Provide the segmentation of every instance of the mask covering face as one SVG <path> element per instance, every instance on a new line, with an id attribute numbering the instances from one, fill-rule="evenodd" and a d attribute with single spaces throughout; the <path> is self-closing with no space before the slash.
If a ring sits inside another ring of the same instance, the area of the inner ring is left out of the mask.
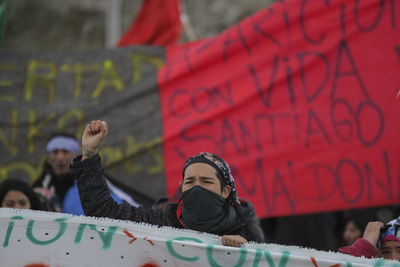
<path id="1" fill-rule="evenodd" d="M 182 219 L 187 228 L 204 232 L 222 235 L 222 234 L 231 230 L 237 221 L 237 218 L 235 210 L 231 205 L 225 204 L 226 200 L 221 196 L 200 186 L 197 185 L 182 193 Z"/>

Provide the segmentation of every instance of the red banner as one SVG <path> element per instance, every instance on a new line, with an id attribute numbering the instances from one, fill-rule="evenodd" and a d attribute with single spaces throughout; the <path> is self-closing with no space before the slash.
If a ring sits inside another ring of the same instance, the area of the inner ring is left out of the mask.
<path id="1" fill-rule="evenodd" d="M 261 217 L 307 213 L 399 203 L 400 195 L 400 1 L 359 0 L 347 1 L 303 1 L 280 1 L 228 29 L 216 37 L 182 46 L 175 46 L 167 48 L 167 60 L 158 77 L 160 88 L 163 122 L 164 154 L 168 193 L 173 196 L 182 178 L 181 170 L 185 159 L 201 151 L 213 152 L 227 160 L 232 169 L 240 197 L 248 199 L 255 205 L 257 214 Z"/>

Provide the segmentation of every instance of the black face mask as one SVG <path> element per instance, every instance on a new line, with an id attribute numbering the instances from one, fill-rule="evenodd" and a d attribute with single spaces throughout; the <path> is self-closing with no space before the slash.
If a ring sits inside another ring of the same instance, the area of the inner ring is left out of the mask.
<path id="1" fill-rule="evenodd" d="M 221 235 L 230 231 L 235 225 L 237 221 L 237 217 L 235 209 L 230 205 L 227 202 L 223 197 L 215 193 L 200 186 L 197 185 L 182 193 L 182 219 L 187 228 L 190 229 Z"/>

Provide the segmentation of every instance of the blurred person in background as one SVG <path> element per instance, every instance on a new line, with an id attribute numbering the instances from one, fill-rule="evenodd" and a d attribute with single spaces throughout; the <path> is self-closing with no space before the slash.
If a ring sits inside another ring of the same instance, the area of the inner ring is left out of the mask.
<path id="1" fill-rule="evenodd" d="M 80 153 L 80 145 L 76 138 L 69 134 L 60 132 L 52 135 L 49 139 L 46 146 L 47 156 L 46 160 L 43 166 L 43 171 L 33 184 L 34 191 L 39 194 L 44 202 L 49 206 L 52 211 L 61 212 L 62 210 L 62 204 L 66 193 L 73 185 L 74 181 L 69 171 L 69 165 L 73 158 Z"/>
<path id="2" fill-rule="evenodd" d="M 362 237 L 365 229 L 367 225 L 370 221 L 374 221 L 375 219 L 368 211 L 364 210 L 359 210 L 355 211 L 350 211 L 350 214 L 346 221 L 345 221 L 343 234 L 342 237 L 344 242 L 346 246 L 349 246 L 353 244 L 357 239 Z"/>
<path id="3" fill-rule="evenodd" d="M 8 208 L 26 209 L 39 210 L 47 210 L 46 206 L 41 202 L 39 198 L 32 189 L 29 184 L 23 181 L 13 178 L 15 179 L 8 179 L 0 184 L 0 201 L 1 207 Z"/>

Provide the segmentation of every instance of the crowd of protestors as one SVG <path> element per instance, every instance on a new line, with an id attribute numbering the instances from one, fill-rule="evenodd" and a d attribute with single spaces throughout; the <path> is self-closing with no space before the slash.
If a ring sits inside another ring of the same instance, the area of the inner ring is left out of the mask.
<path id="1" fill-rule="evenodd" d="M 239 198 L 228 163 L 215 154 L 203 152 L 188 158 L 182 169 L 181 196 L 179 201 L 162 205 L 142 205 L 135 201 L 132 196 L 111 182 L 104 172 L 98 150 L 108 131 L 107 123 L 103 121 L 93 121 L 86 126 L 82 139 L 82 155 L 80 145 L 76 137 L 63 133 L 57 133 L 50 137 L 46 146 L 47 157 L 41 174 L 31 186 L 19 178 L 8 178 L 0 184 L 0 206 L 8 208 L 28 209 L 68 213 L 78 215 L 105 217 L 179 228 L 196 230 L 221 235 L 223 245 L 238 247 L 249 241 L 260 242 L 271 242 L 305 246 L 310 244 L 291 242 L 279 233 L 286 233 L 293 236 L 290 230 L 299 233 L 297 241 L 301 240 L 301 235 L 312 235 L 305 230 L 301 231 L 291 225 L 288 218 L 277 218 L 259 221 L 251 203 Z M 323 227 L 326 234 L 323 242 L 331 245 L 322 249 L 336 250 L 343 253 L 370 258 L 378 257 L 388 259 L 400 260 L 400 218 L 398 209 L 392 209 L 384 216 L 375 210 L 366 209 L 299 217 L 297 222 Z M 342 245 L 338 246 L 337 238 L 341 240 Z"/>

